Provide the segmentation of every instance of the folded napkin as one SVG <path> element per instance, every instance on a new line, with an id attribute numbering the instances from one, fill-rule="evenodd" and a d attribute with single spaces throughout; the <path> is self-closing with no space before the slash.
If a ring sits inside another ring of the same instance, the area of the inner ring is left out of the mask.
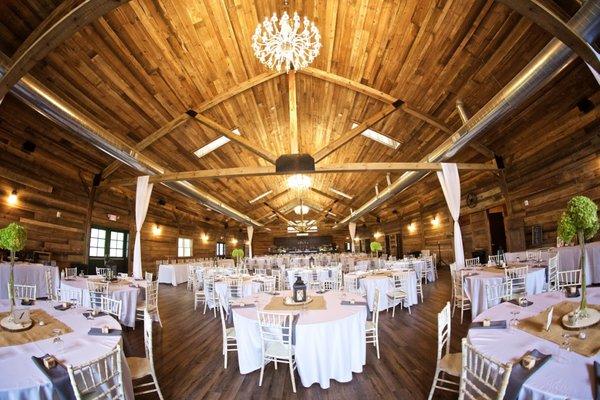
<path id="1" fill-rule="evenodd" d="M 256 306 L 253 302 L 251 303 L 244 303 L 243 305 L 241 304 L 235 304 L 235 303 L 230 306 L 230 309 L 245 308 L 252 308 Z"/>
<path id="2" fill-rule="evenodd" d="M 316 293 L 319 294 L 323 294 L 328 292 L 328 290 L 317 290 Z"/>
<path id="3" fill-rule="evenodd" d="M 134 283 L 130 284 L 127 286 L 134 288 L 138 288 L 140 287 L 136 284 L 132 284 Z"/>
<path id="4" fill-rule="evenodd" d="M 246 303 L 242 306 L 241 304 L 237 304 L 229 305 L 227 312 L 226 321 L 226 326 L 228 327 L 232 327 L 233 325 L 233 316 L 232 309 L 247 308 L 253 308 L 257 306 L 253 303 Z"/>
<path id="5" fill-rule="evenodd" d="M 301 314 L 294 314 L 292 318 L 292 325 L 291 329 L 292 329 L 291 335 L 291 339 L 292 345 L 296 345 L 296 328 L 300 315 Z M 282 333 L 283 335 L 287 335 L 290 333 L 287 331 L 287 327 L 282 329 Z"/>
<path id="6" fill-rule="evenodd" d="M 551 358 L 551 355 L 547 355 L 540 352 L 536 349 L 528 352 L 522 357 L 529 355 L 536 358 L 536 363 L 530 370 L 521 365 L 520 361 L 514 364 L 510 375 L 507 389 L 505 393 L 504 400 L 518 400 L 520 391 L 524 383 Z"/>
<path id="7" fill-rule="evenodd" d="M 146 279 L 142 278 L 134 278 L 134 281 L 143 281 Z"/>
<path id="8" fill-rule="evenodd" d="M 571 298 L 580 297 L 580 292 L 578 287 L 576 291 L 574 294 L 572 294 L 567 290 L 564 291 L 565 295 L 567 298 Z"/>
<path id="9" fill-rule="evenodd" d="M 97 336 L 120 336 L 122 332 L 120 329 L 109 329 L 109 333 L 106 334 L 102 333 L 102 332 L 101 328 L 93 327 L 89 329 L 88 335 Z"/>
<path id="10" fill-rule="evenodd" d="M 507 328 L 507 324 L 506 320 L 501 320 L 497 321 L 490 321 L 490 326 L 483 326 L 483 322 L 474 322 L 470 324 L 469 329 L 505 329 Z"/>
<path id="11" fill-rule="evenodd" d="M 600 363 L 596 361 L 594 361 L 594 366 L 595 386 L 595 400 L 600 400 Z"/>
<path id="12" fill-rule="evenodd" d="M 372 321 L 373 316 L 367 301 L 355 301 L 353 304 L 351 301 L 347 300 L 343 300 L 340 305 L 360 306 L 365 306 L 367 311 L 367 319 L 368 321 Z"/>
<path id="13" fill-rule="evenodd" d="M 88 318 L 93 315 L 92 314 L 91 312 L 83 312 L 82 315 L 86 318 Z M 103 312 L 97 312 L 99 313 L 95 316 L 92 317 L 96 318 L 94 317 L 100 317 L 108 315 L 107 313 Z"/>
<path id="14" fill-rule="evenodd" d="M 54 368 L 48 369 L 45 366 L 42 359 L 50 355 L 47 354 L 42 357 L 31 356 L 32 360 L 37 367 L 43 372 L 50 381 L 53 387 L 53 390 L 57 393 L 60 400 L 75 400 L 75 395 L 72 389 L 68 373 L 64 365 L 58 364 Z"/>
<path id="15" fill-rule="evenodd" d="M 522 307 L 526 307 L 530 306 L 534 304 L 532 301 L 527 301 L 527 305 L 525 305 L 521 306 L 521 305 L 518 300 L 519 299 L 512 299 L 506 302 L 511 303 Z"/>
<path id="16" fill-rule="evenodd" d="M 27 301 L 26 301 L 23 299 L 21 299 L 21 305 L 24 306 L 30 306 L 34 305 L 35 301 L 36 300 L 30 299 Z"/>
<path id="17" fill-rule="evenodd" d="M 72 306 L 70 303 L 67 307 L 63 307 L 63 305 L 61 304 L 59 305 L 54 307 L 54 309 L 62 311 L 65 311 L 71 308 Z"/>
<path id="18" fill-rule="evenodd" d="M 274 292 L 265 292 L 266 294 L 274 296 L 279 295 L 280 293 L 276 291 L 272 291 Z"/>

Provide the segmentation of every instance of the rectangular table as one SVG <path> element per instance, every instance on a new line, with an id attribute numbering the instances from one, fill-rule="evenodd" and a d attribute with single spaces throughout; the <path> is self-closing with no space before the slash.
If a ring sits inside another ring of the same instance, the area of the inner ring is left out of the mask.
<path id="1" fill-rule="evenodd" d="M 159 266 L 158 275 L 157 279 L 159 283 L 163 283 L 172 284 L 174 287 L 181 283 L 186 283 L 188 280 L 188 272 L 189 264 L 163 264 Z"/>

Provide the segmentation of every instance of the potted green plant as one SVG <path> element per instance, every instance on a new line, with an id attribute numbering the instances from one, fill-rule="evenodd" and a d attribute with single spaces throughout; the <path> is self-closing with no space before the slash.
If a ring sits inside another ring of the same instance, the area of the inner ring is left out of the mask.
<path id="1" fill-rule="evenodd" d="M 599 227 L 598 214 L 598 207 L 592 200 L 584 196 L 575 196 L 568 203 L 567 208 L 563 213 L 560 220 L 557 233 L 560 239 L 568 244 L 576 235 L 580 248 L 580 254 L 579 267 L 581 270 L 581 301 L 578 313 L 580 319 L 596 318 L 599 314 L 596 310 L 588 309 L 586 298 L 586 280 L 585 261 L 586 257 L 585 246 L 585 241 L 593 238 L 598 231 Z"/>
<path id="2" fill-rule="evenodd" d="M 24 249 L 27 238 L 27 233 L 24 227 L 16 223 L 12 223 L 0 230 L 0 248 L 5 249 L 10 251 L 10 269 L 8 286 L 10 303 L 11 305 L 11 314 L 15 305 L 14 280 L 14 268 L 16 252 Z"/>
<path id="3" fill-rule="evenodd" d="M 237 268 L 240 261 L 244 256 L 245 255 L 243 249 L 239 248 L 237 248 L 232 251 L 231 255 L 234 260 L 235 266 Z"/>
<path id="4" fill-rule="evenodd" d="M 370 247 L 373 257 L 378 257 L 379 255 L 379 253 L 378 252 L 382 250 L 382 244 L 376 241 L 374 241 L 370 243 Z"/>

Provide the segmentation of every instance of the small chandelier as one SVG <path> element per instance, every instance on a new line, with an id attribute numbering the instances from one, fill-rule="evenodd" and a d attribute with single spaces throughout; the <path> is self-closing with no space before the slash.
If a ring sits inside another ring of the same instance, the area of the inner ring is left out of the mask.
<path id="1" fill-rule="evenodd" d="M 309 211 L 310 210 L 308 206 L 301 204 L 303 205 L 298 205 L 294 207 L 294 212 L 298 215 L 306 215 Z"/>
<path id="2" fill-rule="evenodd" d="M 299 70 L 308 66 L 319 53 L 321 47 L 320 38 L 320 33 L 316 25 L 305 16 L 302 22 L 303 28 L 301 32 L 301 19 L 297 12 L 294 12 L 291 26 L 289 14 L 285 10 L 279 19 L 275 12 L 271 18 L 265 18 L 262 24 L 258 24 L 252 39 L 252 46 L 255 55 L 263 65 L 280 72 L 284 67 L 286 72 L 292 70 Z"/>

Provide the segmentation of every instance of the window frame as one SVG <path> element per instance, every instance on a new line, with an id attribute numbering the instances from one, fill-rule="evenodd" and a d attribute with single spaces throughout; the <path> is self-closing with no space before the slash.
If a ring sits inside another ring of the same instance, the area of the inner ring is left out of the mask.
<path id="1" fill-rule="evenodd" d="M 178 237 L 177 246 L 177 257 L 180 258 L 191 258 L 193 255 L 193 239 L 189 237 L 188 237 L 180 236 L 182 237 Z M 185 255 L 186 251 L 184 250 L 189 250 L 189 255 Z M 189 243 L 189 246 L 184 245 Z"/>
<path id="2" fill-rule="evenodd" d="M 110 259 L 123 260 L 130 258 L 128 256 L 129 232 L 121 229 L 116 229 L 94 225 L 90 229 L 90 239 L 87 250 L 89 259 L 104 259 L 107 255 Z M 111 249 L 112 235 L 113 233 L 122 234 L 122 256 L 111 256 Z M 93 230 L 104 231 L 104 238 L 96 237 L 93 236 Z M 97 245 L 93 246 L 94 239 L 104 241 L 104 246 L 102 247 Z M 103 255 L 97 255 L 98 251 L 92 256 L 92 248 L 97 249 L 103 249 Z"/>
<path id="3" fill-rule="evenodd" d="M 216 243 L 215 252 L 216 257 L 223 257 L 223 259 L 226 255 L 226 243 L 221 241 L 217 241 Z M 222 252 L 218 251 L 222 248 Z"/>

